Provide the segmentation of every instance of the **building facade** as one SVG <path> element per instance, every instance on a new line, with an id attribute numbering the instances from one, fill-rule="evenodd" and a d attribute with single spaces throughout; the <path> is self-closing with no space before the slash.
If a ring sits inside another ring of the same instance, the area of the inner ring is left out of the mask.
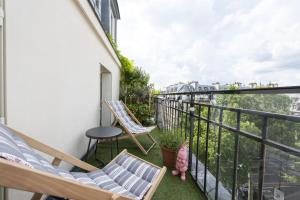
<path id="1" fill-rule="evenodd" d="M 106 33 L 111 35 L 115 42 L 116 41 L 117 43 L 117 21 L 120 20 L 120 15 L 119 8 L 117 0 L 89 0 L 89 1 L 94 8 L 94 10 L 96 14 L 100 20 L 103 27 Z"/>
<path id="2" fill-rule="evenodd" d="M 186 83 L 180 82 L 166 87 L 165 93 L 180 93 L 193 92 L 208 91 L 212 91 L 216 90 L 216 87 L 213 85 L 203 85 L 198 83 L 198 81 L 191 81 Z"/>
<path id="3" fill-rule="evenodd" d="M 290 110 L 292 115 L 295 115 L 300 116 L 300 97 L 298 96 L 293 97 L 291 99 L 292 101 Z"/>
<path id="4" fill-rule="evenodd" d="M 107 30 L 116 39 L 116 22 L 109 21 L 108 30 L 105 22 L 100 18 L 90 0 L 48 0 L 44 1 L 36 0 L 19 1 L 15 0 L 0 0 L 0 82 L 0 114 L 1 122 L 6 124 L 56 148 L 80 158 L 86 153 L 88 140 L 85 136 L 85 131 L 100 124 L 105 125 L 111 124 L 112 118 L 108 110 L 102 106 L 102 99 L 119 99 L 120 68 L 121 64 L 106 34 Z M 109 1 L 101 0 L 101 13 L 113 13 L 114 20 L 119 19 L 117 1 L 113 0 Z M 31 199 L 32 194 L 9 189 L 5 191 L 8 200 L 20 200 Z M 73 166 L 65 165 L 66 170 Z M 104 7 L 105 3 L 109 3 L 109 7 Z M 114 29 L 110 26 L 115 24 Z"/>

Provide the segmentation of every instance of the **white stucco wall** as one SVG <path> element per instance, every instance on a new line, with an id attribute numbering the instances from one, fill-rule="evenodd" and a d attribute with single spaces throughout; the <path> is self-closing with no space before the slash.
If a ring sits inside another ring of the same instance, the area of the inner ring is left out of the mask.
<path id="1" fill-rule="evenodd" d="M 6 22 L 6 31 L 7 87 L 7 121 L 9 126 L 24 132 L 37 139 L 54 147 L 80 158 L 86 151 L 88 141 L 85 135 L 85 131 L 90 128 L 99 125 L 100 109 L 100 63 L 111 72 L 112 90 L 112 98 L 116 100 L 119 96 L 120 64 L 110 45 L 103 31 L 86 0 L 28 0 L 24 1 L 16 0 L 6 0 L 6 8 L 5 12 Z M 10 191 L 8 199 L 29 199 L 29 195 Z"/>

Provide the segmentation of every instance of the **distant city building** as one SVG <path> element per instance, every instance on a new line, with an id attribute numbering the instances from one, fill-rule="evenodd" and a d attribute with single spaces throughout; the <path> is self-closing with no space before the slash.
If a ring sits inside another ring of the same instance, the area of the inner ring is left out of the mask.
<path id="1" fill-rule="evenodd" d="M 187 93 L 192 92 L 209 91 L 213 91 L 217 90 L 215 86 L 213 85 L 202 85 L 197 82 L 199 81 L 193 81 L 186 83 L 180 82 L 166 87 L 166 91 L 162 92 L 165 93 Z M 195 100 L 198 101 L 209 101 L 208 95 L 197 95 Z M 179 100 L 188 100 L 190 99 L 190 95 L 186 94 L 188 95 L 178 95 L 172 97 Z"/>
<path id="2" fill-rule="evenodd" d="M 220 86 L 220 82 L 215 82 L 211 84 L 217 89 L 215 90 L 219 90 Z"/>
<path id="3" fill-rule="evenodd" d="M 175 93 L 179 91 L 179 89 L 180 89 L 186 84 L 182 82 L 180 82 L 175 84 L 174 84 L 166 87 L 166 91 L 165 89 L 164 93 Z"/>
<path id="4" fill-rule="evenodd" d="M 267 83 L 269 84 L 264 84 L 255 82 L 251 82 L 247 85 L 244 85 L 244 84 L 240 82 L 236 82 L 229 84 L 228 83 L 223 85 L 222 85 L 218 82 L 216 82 L 212 84 L 218 90 L 228 90 L 233 86 L 238 89 L 244 89 L 261 88 L 266 87 L 268 88 L 273 87 L 271 88 L 278 87 L 279 87 L 278 83 L 272 82 Z"/>
<path id="5" fill-rule="evenodd" d="M 241 82 L 235 82 L 231 84 L 227 84 L 229 83 L 222 85 L 218 82 L 216 82 L 212 84 L 217 90 L 227 90 L 231 89 L 232 85 L 233 86 L 238 89 L 248 89 L 251 87 L 242 84 Z"/>
<path id="6" fill-rule="evenodd" d="M 266 85 L 269 87 L 270 87 L 274 88 L 279 86 L 278 83 L 273 83 L 271 82 Z"/>
<path id="7" fill-rule="evenodd" d="M 280 153 L 275 153 L 267 151 L 265 157 L 266 158 L 265 163 L 265 174 L 263 188 L 264 192 L 263 197 L 264 200 L 274 199 L 274 193 L 275 185 L 279 185 L 280 190 L 286 194 L 284 199 L 289 200 L 299 200 L 299 184 L 295 181 L 287 181 L 285 177 L 299 177 L 300 175 L 299 169 L 296 167 L 295 162 L 288 156 L 284 154 Z M 253 160 L 251 166 L 251 170 L 249 170 L 249 184 L 244 185 L 239 188 L 241 196 L 247 196 L 248 192 L 258 194 L 259 173 L 258 173 L 260 166 L 260 162 Z M 239 198 L 242 199 L 248 199 L 246 198 Z"/>
<path id="8" fill-rule="evenodd" d="M 193 81 L 186 83 L 180 82 L 166 87 L 166 89 L 165 93 L 178 93 L 191 92 L 208 91 L 212 91 L 217 90 L 215 86 L 213 85 L 202 85 L 197 82 L 199 81 Z"/>
<path id="9" fill-rule="evenodd" d="M 293 115 L 299 115 L 300 117 L 300 98 L 298 97 L 293 97 L 292 99 L 291 108 L 290 110 Z"/>
<path id="10" fill-rule="evenodd" d="M 250 88 L 256 88 L 258 86 L 257 82 L 250 82 L 249 84 Z"/>
<path id="11" fill-rule="evenodd" d="M 230 90 L 233 86 L 238 89 L 246 89 L 257 88 L 270 87 L 274 88 L 275 87 L 279 87 L 278 83 L 274 83 L 270 82 L 269 83 L 265 85 L 261 83 L 251 82 L 247 85 L 244 84 L 240 82 L 229 83 L 221 85 L 220 82 L 215 82 L 210 85 L 203 85 L 198 83 L 198 81 L 191 81 L 186 83 L 182 82 L 177 83 L 166 87 L 166 90 L 162 92 L 165 93 L 176 93 L 195 92 L 206 91 L 225 90 Z"/>

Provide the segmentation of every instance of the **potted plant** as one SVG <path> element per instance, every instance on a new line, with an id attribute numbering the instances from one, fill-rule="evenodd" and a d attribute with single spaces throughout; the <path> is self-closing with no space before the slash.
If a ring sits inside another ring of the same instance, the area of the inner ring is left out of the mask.
<path id="1" fill-rule="evenodd" d="M 182 141 L 178 136 L 173 134 L 169 132 L 165 133 L 163 133 L 160 138 L 160 145 L 162 154 L 163 162 L 164 166 L 173 168 L 174 167 L 175 167 L 177 152 L 177 151 L 179 147 L 182 143 Z"/>

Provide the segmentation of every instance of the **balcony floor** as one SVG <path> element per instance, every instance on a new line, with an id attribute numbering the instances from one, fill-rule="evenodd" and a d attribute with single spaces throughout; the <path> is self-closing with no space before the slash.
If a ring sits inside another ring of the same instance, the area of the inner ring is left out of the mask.
<path id="1" fill-rule="evenodd" d="M 184 182 L 180 181 L 180 177 L 173 177 L 169 168 L 162 181 L 154 195 L 153 200 L 170 200 L 168 199 L 177 200 L 205 200 L 206 198 L 198 188 L 192 179 L 192 178 L 188 173 L 187 180 Z M 160 149 L 158 145 L 153 149 L 149 153 L 146 157 L 138 148 L 130 139 L 129 139 L 119 141 L 119 147 L 120 151 L 125 148 L 131 153 L 139 157 L 155 164 L 162 167 L 162 161 Z M 103 161 L 107 163 L 110 159 L 110 143 L 105 143 L 98 146 L 97 158 L 99 158 Z M 146 136 L 140 136 L 139 139 L 143 144 L 149 145 L 150 142 Z M 97 164 L 92 153 L 91 154 L 88 162 L 96 166 Z M 152 133 L 154 137 L 158 140 L 158 137 L 160 133 L 159 129 L 155 129 Z M 113 147 L 114 155 L 116 155 L 116 146 Z"/>

